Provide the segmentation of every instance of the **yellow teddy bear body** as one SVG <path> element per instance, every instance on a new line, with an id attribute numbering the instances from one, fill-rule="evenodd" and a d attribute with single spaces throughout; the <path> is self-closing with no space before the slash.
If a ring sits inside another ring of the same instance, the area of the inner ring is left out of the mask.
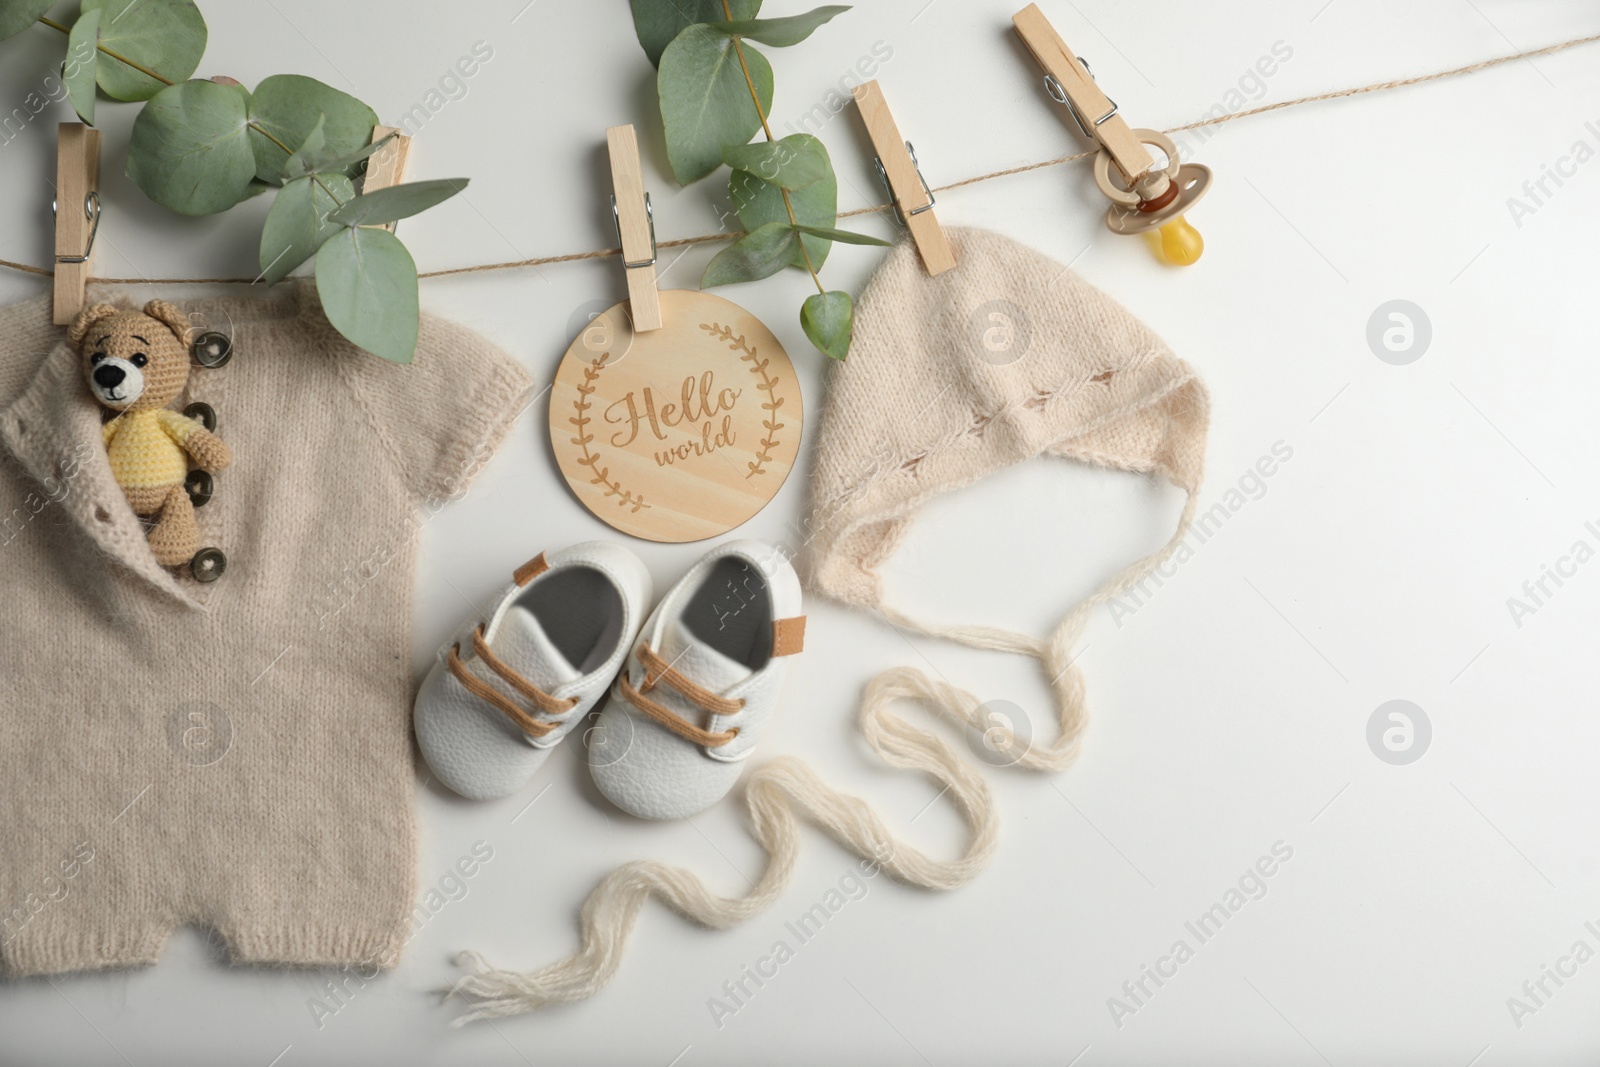
<path id="1" fill-rule="evenodd" d="M 111 469 L 118 484 L 123 487 L 157 487 L 183 483 L 188 471 L 187 453 L 182 446 L 201 425 L 192 419 L 167 409 L 127 413 L 117 416 L 103 426 L 103 436 Z"/>

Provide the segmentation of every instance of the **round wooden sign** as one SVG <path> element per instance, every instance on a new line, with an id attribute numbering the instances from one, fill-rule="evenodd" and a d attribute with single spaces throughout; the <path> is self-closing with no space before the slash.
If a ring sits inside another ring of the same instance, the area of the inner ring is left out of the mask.
<path id="1" fill-rule="evenodd" d="M 792 364 L 778 340 L 756 317 L 721 296 L 699 291 L 661 291 L 663 328 L 635 334 L 625 301 L 592 320 L 567 350 L 551 389 L 550 434 L 558 465 L 574 493 L 591 512 L 618 530 L 650 541 L 680 543 L 713 537 L 741 525 L 765 507 L 788 477 L 797 456 L 803 422 L 803 402 Z"/>

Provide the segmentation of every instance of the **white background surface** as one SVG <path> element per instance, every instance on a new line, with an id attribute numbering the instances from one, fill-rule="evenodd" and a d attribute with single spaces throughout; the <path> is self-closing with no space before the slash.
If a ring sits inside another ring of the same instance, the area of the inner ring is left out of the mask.
<path id="1" fill-rule="evenodd" d="M 1224 126 L 1197 151 L 1218 181 L 1192 220 L 1209 239 L 1205 260 L 1186 272 L 1160 267 L 1141 243 L 1109 235 L 1083 163 L 996 181 L 941 197 L 941 220 L 1007 232 L 1067 262 L 1152 324 L 1208 380 L 1215 404 L 1204 505 L 1216 502 L 1280 441 L 1294 456 L 1131 618 L 1096 620 L 1085 657 L 1095 715 L 1083 759 L 1060 778 L 993 771 L 1005 838 L 990 870 L 964 890 L 934 895 L 875 879 L 720 1029 L 707 1005 L 853 866 L 850 856 L 808 829 L 794 883 L 775 909 L 728 933 L 702 932 L 653 904 L 644 911 L 620 975 L 591 1002 L 456 1031 L 435 993 L 464 947 L 528 970 L 573 950 L 578 905 L 603 873 L 634 857 L 663 858 L 739 894 L 763 862 L 734 800 L 686 824 L 645 825 L 606 807 L 568 744 L 521 796 L 477 806 L 420 783 L 420 893 L 481 839 L 495 856 L 413 940 L 398 971 L 359 990 L 319 1028 L 311 1004 L 327 976 L 230 968 L 202 933 L 181 932 L 149 971 L 0 984 L 0 1063 L 112 1063 L 925 1063 L 1592 1063 L 1600 1049 L 1600 962 L 1589 962 L 1519 1027 L 1506 1002 L 1600 921 L 1600 740 L 1591 663 L 1600 610 L 1600 563 L 1584 566 L 1519 628 L 1506 604 L 1600 520 L 1594 307 L 1600 163 L 1585 164 L 1519 228 L 1506 203 L 1581 140 L 1600 149 L 1599 51 L 1593 46 L 1438 84 L 1289 110 Z M 586 250 L 611 244 L 603 127 L 637 123 L 662 238 L 715 230 L 725 198 L 719 178 L 679 191 L 666 176 L 651 78 L 622 1 L 443 4 L 210 1 L 204 76 L 304 72 L 356 93 L 394 122 L 481 39 L 495 56 L 419 134 L 411 177 L 472 176 L 466 195 L 402 226 L 423 268 Z M 1045 9 L 1136 126 L 1186 123 L 1221 101 L 1280 40 L 1294 53 L 1254 96 L 1269 101 L 1454 66 L 1597 30 L 1594 6 L 1577 0 L 1293 0 L 1197 4 L 1055 0 Z M 1008 26 L 1018 0 L 868 0 L 801 47 L 773 54 L 778 127 L 824 98 L 880 40 L 894 51 L 878 76 L 935 185 L 1080 148 Z M 1179 501 L 1139 480 L 1040 462 L 937 503 L 892 565 L 891 589 L 910 611 L 1041 631 L 1114 568 L 1164 540 Z M 1037 733 L 1050 731 L 1048 701 L 1029 663 L 901 637 L 874 619 L 820 604 L 767 754 L 796 753 L 939 856 L 962 848 L 961 825 L 928 783 L 877 764 L 852 725 L 857 692 L 876 671 L 911 662 L 1026 710 Z M 471 494 L 425 526 L 414 649 L 419 678 L 437 644 L 534 551 L 608 533 L 573 500 L 555 473 L 542 405 L 524 417 Z M 120 174 L 134 107 L 102 102 L 107 213 L 96 267 L 101 275 L 251 274 L 262 202 L 198 221 L 158 210 Z M 423 283 L 424 306 L 480 328 L 547 382 L 582 307 L 623 293 L 615 263 L 588 263 Z M 63 102 L 0 150 L 0 257 L 46 261 L 55 122 L 71 118 Z M 1107 1002 L 1151 964 L 1279 840 L 1294 854 L 1232 920 L 1119 1028 Z M 820 363 L 795 322 L 808 283 L 799 274 L 728 291 L 771 324 L 802 369 L 813 417 L 822 398 Z M 1373 309 L 1396 297 L 1420 304 L 1433 324 L 1432 347 L 1407 367 L 1380 362 L 1364 337 Z M 1414 700 L 1433 723 L 1432 748 L 1411 766 L 1388 766 L 1367 747 L 1366 722 L 1389 699 Z M 846 209 L 881 200 L 853 108 L 824 126 Z M 8 110 L 50 71 L 64 40 L 38 29 L 0 46 L 0 100 Z M 792 543 L 803 509 L 805 468 L 742 534 Z M 824 279 L 858 292 L 882 253 L 839 246 Z M 700 550 L 635 544 L 664 589 Z M 666 284 L 692 286 L 712 249 L 664 256 Z M 0 271 L 0 300 L 39 293 L 40 281 Z"/>

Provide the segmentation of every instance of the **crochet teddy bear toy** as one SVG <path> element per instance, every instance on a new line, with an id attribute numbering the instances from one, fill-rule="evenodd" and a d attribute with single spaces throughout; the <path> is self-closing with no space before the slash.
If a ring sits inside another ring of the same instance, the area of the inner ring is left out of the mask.
<path id="1" fill-rule="evenodd" d="M 219 472 L 232 461 L 228 447 L 197 420 L 167 408 L 184 389 L 189 375 L 190 351 L 185 339 L 188 327 L 184 314 L 171 303 L 154 299 L 140 312 L 102 304 L 88 307 L 68 330 L 69 341 L 80 350 L 88 385 L 98 403 L 117 414 L 103 425 L 103 438 L 113 475 L 136 515 L 156 520 L 147 537 L 156 560 L 165 567 L 183 567 L 193 559 L 198 547 L 198 530 L 194 508 L 185 487 L 190 458 L 204 471 Z"/>

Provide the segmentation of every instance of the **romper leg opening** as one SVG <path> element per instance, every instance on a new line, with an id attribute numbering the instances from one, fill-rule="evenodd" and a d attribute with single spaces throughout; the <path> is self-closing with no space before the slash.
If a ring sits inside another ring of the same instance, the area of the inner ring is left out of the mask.
<path id="1" fill-rule="evenodd" d="M 135 923 L 126 921 L 101 927 L 88 926 L 76 921 L 53 920 L 46 908 L 19 927 L 13 926 L 0 933 L 0 960 L 7 975 L 17 977 L 64 974 L 153 965 L 157 962 L 177 922 L 170 920 Z"/>

